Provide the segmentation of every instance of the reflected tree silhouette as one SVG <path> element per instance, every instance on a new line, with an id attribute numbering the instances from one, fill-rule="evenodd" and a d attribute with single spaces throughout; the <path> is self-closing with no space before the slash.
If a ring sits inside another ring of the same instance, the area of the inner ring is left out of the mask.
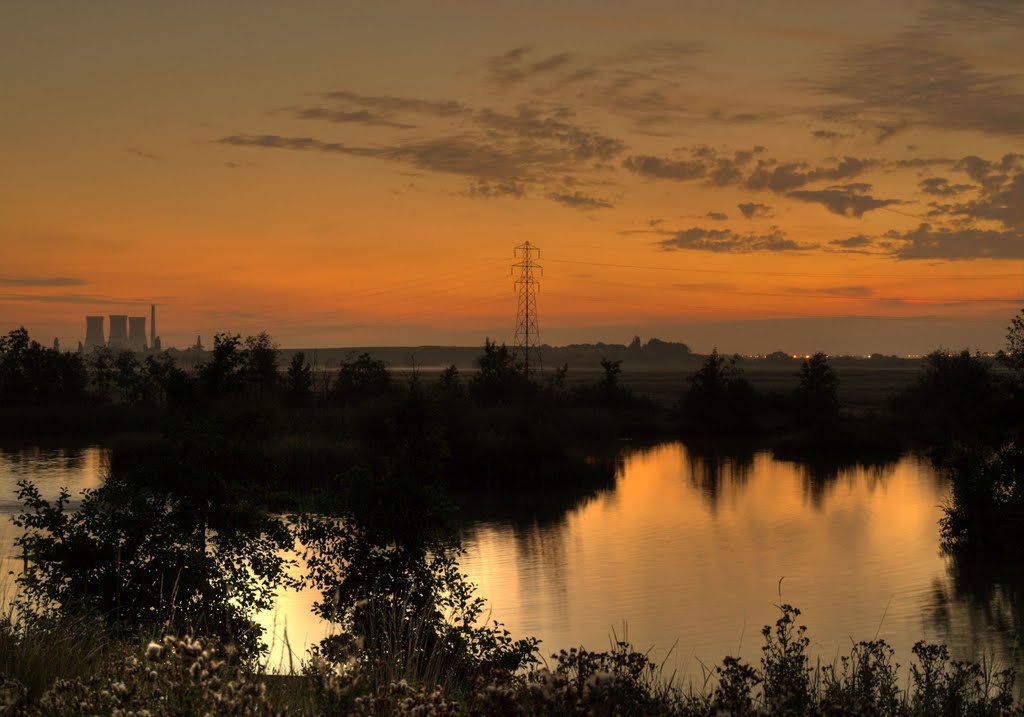
<path id="1" fill-rule="evenodd" d="M 852 482 L 860 478 L 862 473 L 871 488 L 883 483 L 894 474 L 897 462 L 893 461 L 866 462 L 856 461 L 832 460 L 817 458 L 800 464 L 799 465 L 804 484 L 805 495 L 815 509 L 821 510 L 842 479 Z"/>
<path id="2" fill-rule="evenodd" d="M 460 518 L 465 523 L 484 521 L 510 524 L 518 529 L 526 530 L 535 525 L 545 527 L 564 524 L 568 514 L 581 509 L 613 491 L 624 460 L 617 447 L 595 448 L 595 453 L 585 457 L 550 463 L 534 467 L 549 478 L 544 486 L 533 485 L 514 491 L 482 491 L 474 489 L 449 491 L 453 501 L 460 509 Z"/>
<path id="3" fill-rule="evenodd" d="M 755 452 L 752 448 L 738 444 L 704 443 L 687 444 L 686 455 L 689 480 L 707 501 L 712 513 L 716 510 L 723 489 L 727 484 L 741 489 L 746 485 L 752 472 Z"/>
<path id="4" fill-rule="evenodd" d="M 998 650 L 994 657 L 1017 668 L 1024 666 L 1024 574 L 1020 569 L 1020 563 L 1012 559 L 976 554 L 953 553 L 948 558 L 946 583 L 936 583 L 933 599 L 933 608 L 929 614 L 935 627 L 951 645 L 965 645 L 976 651 L 992 653 Z M 968 625 L 958 625 L 952 618 L 952 614 L 967 615 Z M 990 640 L 992 634 L 1011 636 L 1011 640 Z"/>

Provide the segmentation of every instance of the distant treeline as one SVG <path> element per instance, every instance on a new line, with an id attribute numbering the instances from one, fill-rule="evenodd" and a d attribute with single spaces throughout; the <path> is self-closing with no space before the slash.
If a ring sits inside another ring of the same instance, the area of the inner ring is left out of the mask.
<path id="1" fill-rule="evenodd" d="M 575 370 L 595 370 L 601 359 L 622 361 L 626 368 L 639 370 L 691 369 L 699 365 L 708 355 L 693 352 L 687 344 L 651 338 L 645 343 L 636 335 L 629 344 L 607 343 L 602 342 L 553 346 L 545 344 L 539 347 L 544 366 L 549 369 L 566 364 Z M 366 354 L 387 364 L 390 369 L 438 369 L 453 365 L 461 370 L 476 369 L 480 348 L 471 346 L 423 345 L 419 346 L 378 346 L 327 348 L 282 348 L 280 354 L 286 363 L 292 355 L 300 352 L 310 360 L 315 369 L 333 370 L 354 356 Z M 875 365 L 908 365 L 920 360 L 873 352 L 870 356 L 834 356 L 830 359 L 837 364 L 860 363 L 869 358 Z M 806 357 L 777 350 L 768 353 L 743 357 L 743 361 L 753 361 L 769 365 L 785 366 L 801 360 Z M 205 361 L 208 352 L 192 349 L 169 349 L 168 353 L 182 365 L 189 366 Z"/>

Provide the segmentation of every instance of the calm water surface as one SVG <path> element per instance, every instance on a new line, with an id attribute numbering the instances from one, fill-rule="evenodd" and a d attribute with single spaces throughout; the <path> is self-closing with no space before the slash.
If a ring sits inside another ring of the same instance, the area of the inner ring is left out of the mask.
<path id="1" fill-rule="evenodd" d="M 884 637 L 896 648 L 898 662 L 909 663 L 911 645 L 919 639 L 946 642 L 956 657 L 1017 664 L 1022 603 L 1020 576 L 989 565 L 959 565 L 940 552 L 937 522 L 949 487 L 927 464 L 910 457 L 885 466 L 821 472 L 760 453 L 742 461 L 702 459 L 677 443 L 624 453 L 612 488 L 582 501 L 552 518 L 468 521 L 462 567 L 490 603 L 493 618 L 503 621 L 515 636 L 539 636 L 544 655 L 576 644 L 602 650 L 613 631 L 662 660 L 675 643 L 669 663 L 681 673 L 700 678 L 701 664 L 712 666 L 728 653 L 756 661 L 760 656 L 761 626 L 774 621 L 780 599 L 801 607 L 815 654 L 829 662 L 849 648 L 851 641 Z M 0 511 L 10 516 L 19 508 L 13 492 L 19 478 L 34 479 L 50 497 L 63 485 L 74 492 L 101 484 L 110 456 L 99 446 L 82 449 L 0 451 Z M 284 592 L 275 610 L 260 617 L 272 636 L 274 664 L 286 664 L 286 639 L 298 660 L 328 629 L 309 612 L 315 594 Z M 4 519 L 0 532 L 4 545 L 4 574 L 21 566 L 11 547 L 15 529 Z"/>
<path id="2" fill-rule="evenodd" d="M 0 572 L 0 592 L 7 592 L 13 581 L 10 577 L 11 571 L 20 571 L 22 563 L 16 556 L 13 543 L 19 533 L 9 518 L 19 512 L 21 507 L 16 496 L 18 480 L 29 480 L 35 484 L 44 498 L 55 499 L 63 486 L 71 492 L 70 508 L 78 505 L 81 490 L 99 488 L 109 469 L 109 450 L 95 445 L 77 448 L 36 447 L 12 449 L 0 448 Z"/>

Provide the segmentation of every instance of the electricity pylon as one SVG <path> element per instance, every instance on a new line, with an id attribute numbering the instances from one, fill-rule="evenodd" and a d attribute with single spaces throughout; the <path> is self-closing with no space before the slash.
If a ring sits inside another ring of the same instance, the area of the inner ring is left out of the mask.
<path id="1" fill-rule="evenodd" d="M 527 241 L 514 249 L 514 257 L 520 259 L 511 269 L 518 269 L 519 273 L 514 285 L 518 292 L 517 322 L 514 339 L 514 350 L 517 358 L 522 360 L 524 373 L 541 370 L 542 365 L 541 361 L 536 296 L 540 284 L 534 276 L 535 271 L 543 274 L 543 268 L 535 262 L 535 256 L 539 259 L 539 249 Z"/>

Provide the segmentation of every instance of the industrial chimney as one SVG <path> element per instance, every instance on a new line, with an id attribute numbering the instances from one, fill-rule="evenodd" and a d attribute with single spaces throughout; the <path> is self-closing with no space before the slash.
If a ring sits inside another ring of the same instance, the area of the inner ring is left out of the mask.
<path id="1" fill-rule="evenodd" d="M 129 340 L 127 328 L 128 319 L 127 315 L 110 315 L 110 330 L 108 346 L 113 349 L 121 349 L 128 348 L 129 344 Z"/>
<path id="2" fill-rule="evenodd" d="M 128 347 L 133 351 L 145 351 L 147 347 L 146 344 L 146 330 L 145 325 L 146 321 L 146 317 L 129 317 Z"/>
<path id="3" fill-rule="evenodd" d="M 86 336 L 84 344 L 84 351 L 89 352 L 96 348 L 104 346 L 105 342 L 103 324 L 104 320 L 104 316 L 86 316 Z"/>
<path id="4" fill-rule="evenodd" d="M 155 304 L 151 304 L 150 339 L 150 348 L 157 351 L 156 332 L 156 323 Z"/>

